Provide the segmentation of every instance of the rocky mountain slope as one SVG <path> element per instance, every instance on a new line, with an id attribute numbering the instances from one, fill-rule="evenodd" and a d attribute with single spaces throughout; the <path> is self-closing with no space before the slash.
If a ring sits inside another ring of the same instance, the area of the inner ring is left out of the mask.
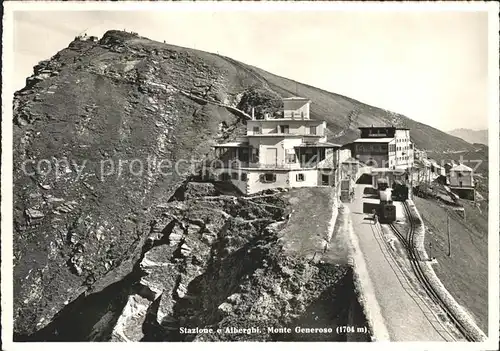
<path id="1" fill-rule="evenodd" d="M 464 140 L 468 142 L 468 143 L 475 144 L 473 143 L 488 145 L 488 130 L 473 130 L 469 129 L 459 128 L 460 129 L 455 129 L 448 132 L 448 134 L 455 136 Z"/>
<path id="2" fill-rule="evenodd" d="M 84 294 L 63 308 L 50 323 L 34 334 L 18 336 L 19 340 L 34 341 L 266 341 L 302 340 L 343 341 L 355 337 L 357 341 L 369 341 L 369 334 L 337 333 L 335 326 L 353 324 L 369 328 L 354 288 L 352 269 L 346 265 L 310 261 L 303 257 L 285 254 L 280 232 L 292 210 L 291 205 L 280 192 L 250 199 L 225 194 L 221 184 L 188 182 L 169 201 L 152 209 L 154 217 L 148 237 L 142 244 L 141 252 L 132 270 L 126 277 L 88 296 Z M 293 330 L 296 326 L 330 328 L 331 332 L 315 334 L 285 333 L 279 331 L 286 326 Z M 202 332 L 211 329 L 212 333 Z"/>
<path id="3" fill-rule="evenodd" d="M 292 95 L 294 82 L 216 55 L 155 42 L 132 33 L 109 31 L 101 38 L 77 38 L 50 59 L 39 63 L 23 89 L 16 93 L 14 100 L 14 330 L 18 339 L 29 338 L 51 328 L 55 315 L 58 319 L 75 304 L 94 299 L 99 303 L 99 296 L 121 292 L 118 296 L 129 296 L 117 287 L 135 281 L 138 263 L 142 262 L 147 240 L 157 229 L 154 224 L 159 220 L 157 207 L 167 203 L 193 173 L 199 161 L 210 155 L 213 144 L 239 135 L 252 107 L 259 113 L 279 111 L 280 97 Z M 324 119 L 329 123 L 331 141 L 349 141 L 356 137 L 356 126 L 388 123 L 411 126 L 418 124 L 400 115 L 387 115 L 385 111 L 362 104 L 354 100 L 299 84 L 300 94 L 313 99 L 312 113 L 315 118 Z M 419 123 L 412 133 L 417 147 L 424 148 L 431 144 L 438 149 L 467 149 L 470 144 Z M 113 319 L 115 314 L 103 314 L 104 320 Z M 167 253 L 175 260 L 179 253 Z M 121 304 L 118 297 L 113 303 Z"/>

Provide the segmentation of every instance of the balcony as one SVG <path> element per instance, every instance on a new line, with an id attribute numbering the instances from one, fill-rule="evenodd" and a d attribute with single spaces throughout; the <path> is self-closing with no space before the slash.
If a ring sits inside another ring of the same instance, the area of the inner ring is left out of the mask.
<path id="1" fill-rule="evenodd" d="M 217 169 L 227 168 L 232 169 L 252 168 L 255 169 L 281 169 L 285 170 L 302 169 L 332 168 L 331 160 L 314 161 L 304 162 L 298 162 L 290 163 L 280 162 L 272 164 L 269 164 L 257 162 L 250 162 L 235 160 L 224 161 L 220 160 L 214 160 L 210 165 L 210 167 Z"/>
<path id="2" fill-rule="evenodd" d="M 316 133 L 311 133 L 305 132 L 301 130 L 291 130 L 287 132 L 280 132 L 276 130 L 264 133 L 263 134 L 262 130 L 257 131 L 247 130 L 247 136 L 258 136 L 281 137 L 286 136 L 293 137 L 312 138 L 322 138 L 325 136 L 319 131 L 314 132 Z"/>

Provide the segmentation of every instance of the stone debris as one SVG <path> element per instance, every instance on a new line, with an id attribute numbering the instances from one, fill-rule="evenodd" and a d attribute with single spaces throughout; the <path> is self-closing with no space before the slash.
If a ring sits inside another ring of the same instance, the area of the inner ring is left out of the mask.
<path id="1" fill-rule="evenodd" d="M 76 206 L 78 203 L 75 201 L 69 201 L 60 206 L 55 209 L 56 211 L 64 213 L 68 213 L 72 211 Z"/>
<path id="2" fill-rule="evenodd" d="M 189 236 L 193 236 L 199 233 L 201 229 L 201 227 L 195 224 L 190 224 L 187 231 L 187 235 Z"/>
<path id="3" fill-rule="evenodd" d="M 184 298 L 187 293 L 187 288 L 184 284 L 180 283 L 176 291 L 177 294 L 179 298 Z"/>
<path id="4" fill-rule="evenodd" d="M 227 301 L 233 304 L 238 304 L 241 300 L 241 294 L 237 293 L 235 293 L 231 295 L 227 298 Z"/>
<path id="5" fill-rule="evenodd" d="M 40 211 L 33 208 L 28 208 L 30 209 L 25 210 L 26 215 L 30 218 L 28 219 L 39 219 L 44 217 L 45 215 Z"/>
<path id="6" fill-rule="evenodd" d="M 69 239 L 72 244 L 76 244 L 78 241 L 78 236 L 74 233 L 70 233 L 69 235 Z"/>
<path id="7" fill-rule="evenodd" d="M 173 317 L 169 317 L 173 314 L 173 310 L 175 303 L 175 301 L 172 296 L 172 292 L 169 290 L 165 290 L 161 296 L 156 317 L 157 322 L 161 325 L 165 323 L 172 322 Z"/>
<path id="8" fill-rule="evenodd" d="M 205 230 L 207 231 L 204 231 L 201 238 L 202 242 L 208 245 L 212 245 L 216 240 L 217 239 L 217 235 L 211 231 L 209 230 Z"/>
<path id="9" fill-rule="evenodd" d="M 51 195 L 47 195 L 46 198 L 46 202 L 49 203 L 58 202 L 62 202 L 66 200 L 64 198 L 60 198 L 54 197 Z"/>
<path id="10" fill-rule="evenodd" d="M 233 307 L 232 304 L 228 303 L 229 302 L 225 302 L 218 306 L 218 310 L 221 312 L 223 312 L 225 314 L 229 314 L 233 311 Z"/>
<path id="11" fill-rule="evenodd" d="M 151 304 L 151 301 L 138 295 L 131 295 L 129 298 L 112 332 L 111 341 L 119 341 L 123 342 L 138 341 L 144 337 L 143 328 L 143 324 L 146 318 L 148 308 Z"/>
<path id="12" fill-rule="evenodd" d="M 190 254 L 192 250 L 188 245 L 184 243 L 184 244 L 181 245 L 181 255 L 185 257 L 189 255 Z"/>
<path id="13" fill-rule="evenodd" d="M 183 238 L 184 236 L 184 231 L 180 226 L 176 225 L 169 236 L 169 245 L 171 246 L 175 246 L 179 244 Z"/>
<path id="14" fill-rule="evenodd" d="M 70 257 L 70 262 L 71 266 L 74 270 L 76 274 L 76 275 L 81 276 L 83 272 L 83 270 L 81 266 L 83 262 L 83 260 L 82 256 L 77 255 Z"/>
<path id="15" fill-rule="evenodd" d="M 154 294 L 155 301 L 161 294 L 171 295 L 176 283 L 178 275 L 175 270 L 175 264 L 168 262 L 175 249 L 166 245 L 160 245 L 149 250 L 145 255 L 143 259 L 140 263 L 140 269 L 147 274 L 141 278 L 140 283 L 150 289 Z"/>

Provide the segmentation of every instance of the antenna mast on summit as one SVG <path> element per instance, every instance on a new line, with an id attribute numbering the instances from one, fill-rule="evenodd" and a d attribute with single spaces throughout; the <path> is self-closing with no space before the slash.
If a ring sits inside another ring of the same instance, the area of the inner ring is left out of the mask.
<path id="1" fill-rule="evenodd" d="M 79 33 L 78 36 L 80 36 L 84 33 L 86 33 L 86 31 L 90 28 L 86 28 L 86 29 Z"/>

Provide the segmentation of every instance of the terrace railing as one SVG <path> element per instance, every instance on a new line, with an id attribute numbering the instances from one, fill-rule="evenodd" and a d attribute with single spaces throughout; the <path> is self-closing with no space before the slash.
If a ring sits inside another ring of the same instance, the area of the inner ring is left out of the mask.
<path id="1" fill-rule="evenodd" d="M 311 169 L 315 169 L 324 167 L 324 161 L 318 162 L 314 161 L 306 162 L 301 162 L 287 163 L 283 162 L 273 163 L 253 162 L 234 160 L 214 160 L 209 166 L 217 169 L 226 168 L 236 169 L 245 168 L 268 169 L 301 169 L 306 168 Z"/>

